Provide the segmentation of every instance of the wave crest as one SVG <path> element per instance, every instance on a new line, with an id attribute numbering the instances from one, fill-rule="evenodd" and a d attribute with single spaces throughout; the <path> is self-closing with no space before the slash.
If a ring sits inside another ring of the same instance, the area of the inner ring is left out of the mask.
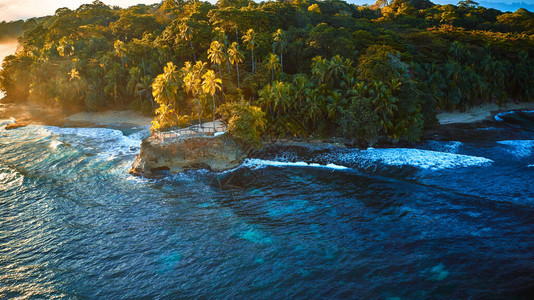
<path id="1" fill-rule="evenodd" d="M 478 166 L 487 166 L 494 162 L 488 158 L 427 150 L 407 148 L 383 148 L 379 149 L 371 148 L 370 149 L 361 151 L 355 151 L 344 154 L 338 158 L 345 165 L 356 164 L 363 168 L 376 167 L 376 164 L 388 166 L 411 166 L 420 169 L 436 170 L 451 169 L 463 167 Z"/>

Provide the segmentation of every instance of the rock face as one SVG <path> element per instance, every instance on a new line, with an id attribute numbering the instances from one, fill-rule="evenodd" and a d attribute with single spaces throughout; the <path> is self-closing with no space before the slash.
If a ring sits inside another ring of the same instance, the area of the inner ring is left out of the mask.
<path id="1" fill-rule="evenodd" d="M 186 137 L 163 142 L 154 136 L 149 137 L 143 141 L 140 148 L 140 152 L 136 158 L 129 173 L 140 176 L 151 177 L 155 176 L 162 171 L 169 171 L 172 173 L 179 173 L 187 170 L 196 169 L 207 169 L 218 172 L 235 168 L 239 166 L 246 157 L 246 154 L 240 145 L 228 134 L 224 134 L 215 137 L 211 136 L 202 136 Z"/>

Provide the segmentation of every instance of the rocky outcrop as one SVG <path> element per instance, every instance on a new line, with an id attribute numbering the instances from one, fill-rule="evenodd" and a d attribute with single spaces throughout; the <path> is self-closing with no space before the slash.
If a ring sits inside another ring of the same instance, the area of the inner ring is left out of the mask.
<path id="1" fill-rule="evenodd" d="M 5 127 L 6 130 L 11 130 L 19 128 L 28 126 L 31 123 L 29 122 L 14 122 L 7 124 Z"/>
<path id="2" fill-rule="evenodd" d="M 207 169 L 217 172 L 228 170 L 238 167 L 246 157 L 246 154 L 240 145 L 228 134 L 224 134 L 217 136 L 196 136 L 174 139 L 163 142 L 154 136 L 149 137 L 143 141 L 140 148 L 140 152 L 136 157 L 131 169 L 130 174 L 148 177 L 154 177 L 161 173 L 161 171 L 168 171 L 171 173 L 179 173 L 187 170 L 196 169 Z"/>

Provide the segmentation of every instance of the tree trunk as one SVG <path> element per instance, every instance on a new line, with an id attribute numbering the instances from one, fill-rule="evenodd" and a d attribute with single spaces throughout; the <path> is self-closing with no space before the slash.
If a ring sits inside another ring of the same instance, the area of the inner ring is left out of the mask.
<path id="1" fill-rule="evenodd" d="M 200 97 L 196 100 L 198 100 L 198 109 L 199 125 L 199 130 L 200 128 L 202 123 L 200 111 Z"/>
<path id="2" fill-rule="evenodd" d="M 215 108 L 216 110 L 215 97 L 213 93 L 212 97 L 213 103 L 213 121 L 214 135 L 216 131 L 215 120 Z"/>
<path id="3" fill-rule="evenodd" d="M 255 68 L 254 63 L 254 50 L 251 50 L 252 54 L 252 75 L 254 75 Z"/>
<path id="4" fill-rule="evenodd" d="M 281 64 L 281 70 L 282 74 L 284 72 L 283 65 L 283 45 L 281 45 L 281 57 L 280 55 L 281 60 L 280 58 Z"/>
<path id="5" fill-rule="evenodd" d="M 224 84 L 222 78 L 223 80 L 222 75 L 222 73 L 220 64 L 219 62 L 218 67 L 221 80 L 221 88 L 222 86 L 221 90 L 223 97 L 224 98 L 225 98 L 224 93 Z"/>
<path id="6" fill-rule="evenodd" d="M 146 76 L 146 71 L 145 62 L 144 58 L 142 58 L 143 70 L 143 76 Z"/>
<path id="7" fill-rule="evenodd" d="M 237 80 L 238 88 L 240 88 L 239 72 L 238 62 L 237 64 L 236 62 L 236 66 Z"/>
<path id="8" fill-rule="evenodd" d="M 189 40 L 190 44 L 190 46 L 193 52 L 193 56 L 195 63 L 197 62 L 195 52 L 195 50 L 192 43 L 192 40 Z"/>

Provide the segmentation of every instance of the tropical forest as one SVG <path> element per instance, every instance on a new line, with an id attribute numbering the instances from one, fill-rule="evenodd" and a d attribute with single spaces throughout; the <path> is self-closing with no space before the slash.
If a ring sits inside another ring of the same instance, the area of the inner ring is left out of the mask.
<path id="1" fill-rule="evenodd" d="M 380 139 L 418 141 L 425 129 L 436 126 L 436 113 L 440 111 L 461 110 L 480 104 L 532 100 L 534 73 L 534 14 L 524 9 L 506 13 L 481 6 L 470 0 L 461 1 L 456 5 L 436 5 L 426 0 L 382 0 L 373 5 L 358 6 L 339 0 L 317 1 L 309 0 L 255 2 L 247 0 L 222 0 L 213 5 L 208 2 L 167 0 L 159 4 L 134 6 L 127 8 L 111 7 L 98 0 L 75 9 L 59 8 L 53 16 L 25 20 L 19 41 L 22 49 L 4 60 L 0 76 L 0 88 L 11 102 L 36 101 L 44 104 L 95 111 L 124 106 L 155 116 L 152 129 L 157 130 L 190 124 L 195 120 L 224 117 L 232 126 L 235 135 L 248 140 L 258 140 L 262 125 L 275 123 L 276 134 L 289 137 L 336 136 L 371 144 Z M 249 127 L 241 118 L 254 118 L 258 127 Z M 238 111 L 248 113 L 235 117 Z"/>

